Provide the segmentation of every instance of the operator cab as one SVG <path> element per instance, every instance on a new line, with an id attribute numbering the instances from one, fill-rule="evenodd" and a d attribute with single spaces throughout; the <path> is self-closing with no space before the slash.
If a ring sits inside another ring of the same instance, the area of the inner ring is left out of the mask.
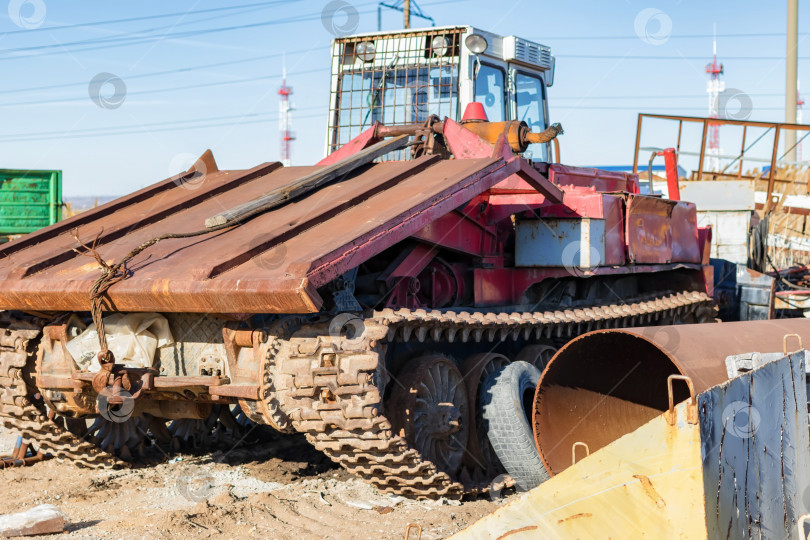
<path id="1" fill-rule="evenodd" d="M 448 26 L 416 30 L 370 33 L 336 39 L 332 45 L 332 70 L 329 120 L 326 152 L 331 153 L 377 122 L 389 125 L 424 123 L 431 114 L 459 121 L 467 104 L 476 101 L 483 104 L 489 121 L 523 120 L 533 132 L 541 132 L 549 126 L 547 98 L 545 89 L 553 83 L 555 61 L 548 47 L 513 36 L 503 37 L 468 26 Z M 523 156 L 536 161 L 549 161 L 549 143 L 530 145 Z"/>

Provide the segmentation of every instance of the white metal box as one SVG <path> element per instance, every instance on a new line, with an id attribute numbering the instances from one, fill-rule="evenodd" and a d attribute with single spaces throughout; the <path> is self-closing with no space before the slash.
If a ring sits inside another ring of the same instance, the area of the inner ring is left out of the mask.
<path id="1" fill-rule="evenodd" d="M 515 264 L 519 267 L 570 267 L 591 268 L 601 265 L 606 259 L 605 253 L 606 233 L 605 220 L 588 218 L 566 219 L 552 219 L 518 221 L 516 224 L 516 233 Z"/>

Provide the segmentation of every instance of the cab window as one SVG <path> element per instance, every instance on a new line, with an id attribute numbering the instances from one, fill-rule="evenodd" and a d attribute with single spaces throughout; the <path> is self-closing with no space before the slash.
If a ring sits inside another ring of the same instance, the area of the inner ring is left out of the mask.
<path id="1" fill-rule="evenodd" d="M 492 122 L 499 122 L 505 120 L 504 110 L 505 96 L 504 74 L 503 70 L 487 64 L 481 64 L 478 71 L 475 83 L 475 101 L 480 102 L 483 104 L 488 120 Z"/>
<path id="2" fill-rule="evenodd" d="M 546 121 L 544 113 L 543 93 L 544 87 L 541 79 L 537 77 L 518 72 L 515 79 L 517 119 L 527 123 L 532 132 L 540 132 L 546 128 Z M 547 161 L 547 144 L 531 144 L 524 154 L 525 158 L 536 160 Z"/>

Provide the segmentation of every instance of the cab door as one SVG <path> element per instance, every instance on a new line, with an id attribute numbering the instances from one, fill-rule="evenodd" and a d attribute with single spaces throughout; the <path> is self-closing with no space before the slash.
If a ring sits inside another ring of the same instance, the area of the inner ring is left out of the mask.
<path id="1" fill-rule="evenodd" d="M 487 58 L 475 64 L 474 101 L 482 103 L 488 118 L 489 122 L 499 122 L 507 120 L 509 113 L 507 84 L 508 86 L 508 71 L 507 66 L 493 62 Z"/>
<path id="2" fill-rule="evenodd" d="M 510 66 L 508 86 L 509 91 L 510 119 L 526 122 L 532 132 L 541 132 L 549 126 L 546 96 L 546 86 L 543 76 L 539 73 L 526 70 L 521 67 Z M 549 151 L 548 144 L 530 144 L 523 156 L 533 161 L 548 161 Z"/>

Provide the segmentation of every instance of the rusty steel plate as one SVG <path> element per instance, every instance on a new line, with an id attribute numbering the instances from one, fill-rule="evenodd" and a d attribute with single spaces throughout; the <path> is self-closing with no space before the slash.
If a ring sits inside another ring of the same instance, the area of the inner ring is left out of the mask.
<path id="1" fill-rule="evenodd" d="M 413 233 L 514 173 L 519 163 L 498 158 L 443 160 L 434 155 L 410 161 L 377 163 L 359 169 L 343 180 L 323 187 L 303 197 L 246 221 L 241 226 L 192 238 L 164 240 L 140 253 L 126 265 L 132 275 L 112 286 L 106 297 L 108 309 L 133 311 L 241 313 L 304 313 L 317 311 L 323 301 L 315 289 Z M 318 166 L 286 168 L 275 162 L 245 170 L 197 172 L 178 175 L 0 247 L 0 309 L 89 311 L 91 289 L 100 272 L 96 259 L 75 252 L 78 246 L 73 231 L 89 246 L 97 237 L 96 250 L 108 262 L 118 261 L 139 245 L 165 233 L 185 233 L 203 229 L 206 219 L 323 168 Z"/>

